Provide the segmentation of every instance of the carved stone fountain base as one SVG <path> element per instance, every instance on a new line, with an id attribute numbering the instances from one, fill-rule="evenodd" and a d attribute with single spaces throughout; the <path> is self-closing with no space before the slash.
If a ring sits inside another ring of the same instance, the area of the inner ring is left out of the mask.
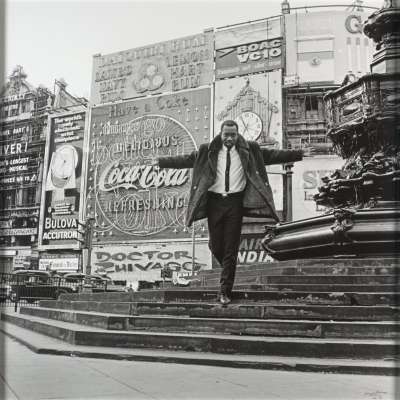
<path id="1" fill-rule="evenodd" d="M 322 258 L 335 256 L 358 257 L 383 256 L 391 256 L 400 255 L 400 240 L 396 234 L 400 231 L 400 202 L 379 202 L 372 208 L 364 208 L 356 210 L 346 209 L 337 209 L 330 213 L 322 216 L 266 227 L 267 234 L 263 241 L 263 245 L 273 258 L 280 261 L 290 259 L 313 258 Z"/>

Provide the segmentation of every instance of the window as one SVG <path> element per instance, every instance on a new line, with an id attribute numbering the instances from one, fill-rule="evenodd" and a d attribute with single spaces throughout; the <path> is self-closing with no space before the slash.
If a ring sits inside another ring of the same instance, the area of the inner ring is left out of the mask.
<path id="1" fill-rule="evenodd" d="M 24 206 L 29 206 L 35 204 L 36 200 L 36 187 L 27 187 L 29 188 L 24 188 L 22 191 L 22 198 L 21 205 Z"/>
<path id="2" fill-rule="evenodd" d="M 318 111 L 318 98 L 315 96 L 306 96 L 305 101 L 306 112 L 307 111 Z"/>
<path id="3" fill-rule="evenodd" d="M 293 97 L 289 97 L 288 100 L 288 118 L 291 120 L 296 120 L 302 118 L 302 108 L 301 101 L 297 98 Z"/>
<path id="4" fill-rule="evenodd" d="M 7 190 L 9 191 L 4 191 L 0 192 L 0 208 L 4 208 L 5 209 L 15 207 L 15 205 L 16 195 L 15 190 Z"/>

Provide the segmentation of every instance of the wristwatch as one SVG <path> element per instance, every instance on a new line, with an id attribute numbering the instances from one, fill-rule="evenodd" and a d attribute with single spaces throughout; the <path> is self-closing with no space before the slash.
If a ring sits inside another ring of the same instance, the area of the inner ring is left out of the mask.
<path id="1" fill-rule="evenodd" d="M 65 145 L 58 148 L 53 154 L 50 167 L 51 179 L 53 185 L 57 188 L 64 188 L 68 183 L 75 173 L 75 169 L 78 161 L 78 155 L 76 150 L 73 146 L 69 145 Z"/>

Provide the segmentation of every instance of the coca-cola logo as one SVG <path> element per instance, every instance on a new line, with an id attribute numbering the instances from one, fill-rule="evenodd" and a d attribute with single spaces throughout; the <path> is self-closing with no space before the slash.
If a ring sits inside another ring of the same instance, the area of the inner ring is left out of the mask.
<path id="1" fill-rule="evenodd" d="M 187 154 L 196 149 L 194 140 L 185 127 L 171 117 L 156 115 L 149 115 L 126 121 L 104 121 L 94 126 L 92 133 L 89 168 L 89 178 L 87 211 L 96 215 L 95 237 L 112 239 L 112 235 L 123 233 L 129 237 L 146 236 L 169 230 L 184 229 L 184 219 L 188 198 L 190 171 L 186 169 L 161 169 L 154 165 L 153 160 L 163 156 L 178 156 Z"/>
<path id="2" fill-rule="evenodd" d="M 145 189 L 167 187 L 180 186 L 184 184 L 188 181 L 189 174 L 187 169 L 183 170 L 170 169 L 166 170 L 151 166 L 146 165 L 124 166 L 120 161 L 116 161 L 105 168 L 99 178 L 99 182 L 98 186 L 100 191 L 106 192 L 122 188 L 127 189 Z"/>

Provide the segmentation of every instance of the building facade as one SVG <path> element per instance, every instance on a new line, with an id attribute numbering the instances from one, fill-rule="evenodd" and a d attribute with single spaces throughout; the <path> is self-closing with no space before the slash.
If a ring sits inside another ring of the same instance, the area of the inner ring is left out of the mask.
<path id="1" fill-rule="evenodd" d="M 373 42 L 362 35 L 362 23 L 370 13 L 354 8 L 341 10 L 317 11 L 294 10 L 285 15 L 285 28 L 286 58 L 284 86 L 286 105 L 286 121 L 287 143 L 289 148 L 311 148 L 315 154 L 332 154 L 332 146 L 326 136 L 326 119 L 322 97 L 328 92 L 340 86 L 346 77 L 359 77 L 369 72 L 369 67 L 374 49 Z"/>
<path id="2" fill-rule="evenodd" d="M 375 48 L 372 40 L 367 39 L 362 33 L 362 24 L 373 11 L 357 6 L 334 8 L 328 11 L 324 8 L 299 9 L 295 10 L 286 9 L 284 16 L 286 49 L 285 76 L 283 82 L 283 95 L 285 106 L 285 136 L 288 148 L 305 150 L 307 155 L 312 153 L 312 157 L 306 157 L 302 162 L 296 163 L 293 169 L 292 204 L 293 204 L 292 215 L 294 220 L 307 218 L 326 212 L 325 208 L 316 205 L 312 197 L 322 183 L 321 178 L 333 172 L 343 164 L 343 160 L 337 156 L 331 142 L 326 135 L 327 131 L 326 118 L 323 97 L 328 92 L 341 86 L 344 81 L 351 81 L 369 72 L 369 67 Z"/>
<path id="3" fill-rule="evenodd" d="M 56 82 L 57 92 L 53 93 L 44 87 L 34 87 L 26 80 L 27 76 L 22 67 L 18 66 L 13 71 L 1 93 L 0 100 L 0 246 L 0 272 L 8 272 L 20 268 L 30 268 L 37 269 L 39 262 L 38 239 L 38 230 L 40 214 L 41 192 L 43 177 L 43 162 L 45 155 L 48 117 L 57 108 L 70 105 L 74 98 L 65 91 L 65 84 L 61 82 Z"/>
<path id="4" fill-rule="evenodd" d="M 45 135 L 48 113 L 54 100 L 53 94 L 43 87 L 35 88 L 26 81 L 27 76 L 21 67 L 17 67 L 13 72 L 1 94 L 0 101 L 1 146 L 0 163 L 1 174 L 0 195 L 0 222 L 1 226 L 0 243 L 0 257 L 1 271 L 7 272 L 19 267 L 30 268 L 37 268 L 38 262 L 37 240 L 38 236 L 37 231 L 39 219 L 40 189 L 42 174 L 42 164 L 45 148 Z"/>

